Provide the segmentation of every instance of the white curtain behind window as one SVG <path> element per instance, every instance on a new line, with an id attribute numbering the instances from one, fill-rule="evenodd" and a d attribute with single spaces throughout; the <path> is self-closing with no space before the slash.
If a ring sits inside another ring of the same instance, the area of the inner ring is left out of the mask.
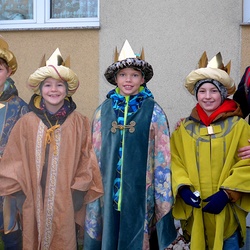
<path id="1" fill-rule="evenodd" d="M 1 1 L 0 2 L 0 20 L 18 20 L 29 19 L 33 19 L 33 0 L 3 0 Z"/>
<path id="2" fill-rule="evenodd" d="M 73 0 L 52 0 L 50 1 L 51 11 L 51 18 L 80 18 L 93 17 L 97 17 L 97 12 L 98 0 L 81 0 L 77 1 Z"/>

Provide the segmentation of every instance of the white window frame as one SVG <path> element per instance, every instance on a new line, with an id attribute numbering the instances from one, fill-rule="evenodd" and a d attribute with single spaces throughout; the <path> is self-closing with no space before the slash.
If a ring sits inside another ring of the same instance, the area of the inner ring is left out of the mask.
<path id="1" fill-rule="evenodd" d="M 250 25 L 250 0 L 243 0 L 243 23 L 247 24 L 248 22 Z"/>
<path id="2" fill-rule="evenodd" d="M 97 0 L 98 4 L 97 11 L 97 17 L 81 18 L 50 18 L 50 0 L 33 0 L 33 19 L 17 20 L 0 20 L 0 31 L 11 30 L 28 30 L 37 29 L 41 30 L 46 29 L 98 29 L 100 26 L 99 14 L 100 0 Z"/>

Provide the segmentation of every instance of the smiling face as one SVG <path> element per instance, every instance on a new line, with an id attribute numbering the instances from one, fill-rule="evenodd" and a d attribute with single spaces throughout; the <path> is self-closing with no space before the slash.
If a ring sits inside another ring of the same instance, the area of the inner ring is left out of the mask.
<path id="1" fill-rule="evenodd" d="M 117 85 L 120 90 L 120 94 L 124 96 L 126 96 L 135 95 L 139 93 L 139 90 L 140 86 L 144 83 L 144 79 L 141 72 L 136 70 L 132 68 L 124 68 L 119 71 L 116 76 L 116 81 Z"/>
<path id="2" fill-rule="evenodd" d="M 47 110 L 52 113 L 56 113 L 62 106 L 64 103 L 64 98 L 66 97 L 67 93 L 66 86 L 62 80 L 58 80 L 53 78 L 49 78 L 45 79 L 41 89 L 41 94 L 44 100 L 45 104 Z"/>
<path id="3" fill-rule="evenodd" d="M 211 83 L 205 83 L 201 85 L 201 86 L 198 90 L 197 95 L 197 99 L 199 104 L 208 116 L 209 116 L 221 105 L 222 99 L 221 95 L 217 87 Z"/>

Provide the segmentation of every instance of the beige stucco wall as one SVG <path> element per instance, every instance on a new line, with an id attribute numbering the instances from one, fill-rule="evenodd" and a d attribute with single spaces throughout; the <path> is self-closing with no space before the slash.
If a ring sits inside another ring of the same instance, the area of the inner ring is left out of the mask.
<path id="1" fill-rule="evenodd" d="M 113 53 L 116 45 L 120 49 L 127 38 L 135 52 L 139 52 L 142 46 L 144 47 L 146 60 L 153 65 L 155 75 L 148 85 L 154 94 L 156 99 L 164 109 L 168 116 L 171 128 L 173 130 L 174 125 L 179 118 L 189 115 L 190 111 L 194 104 L 194 98 L 184 89 L 183 84 L 185 78 L 190 71 L 194 69 L 202 53 L 206 50 L 210 60 L 216 53 L 221 52 L 225 63 L 232 59 L 232 67 L 231 76 L 238 82 L 240 74 L 240 51 L 241 43 L 240 24 L 242 20 L 242 2 L 233 0 L 216 0 L 212 1 L 208 0 L 199 1 L 195 0 L 182 0 L 172 1 L 170 0 L 158 1 L 133 0 L 121 1 L 106 0 L 101 2 L 100 56 L 100 102 L 105 99 L 105 95 L 111 87 L 105 80 L 103 76 L 104 71 L 113 61 Z"/>
<path id="2" fill-rule="evenodd" d="M 39 67 L 43 56 L 45 54 L 47 60 L 52 53 L 58 46 L 64 59 L 70 55 L 71 68 L 78 76 L 80 80 L 80 86 L 76 93 L 72 96 L 77 105 L 77 110 L 91 118 L 95 109 L 98 104 L 98 80 L 99 58 L 99 30 L 66 30 L 36 31 L 32 31 L 14 31 L 0 32 L 0 33 L 8 42 L 11 50 L 15 53 L 18 63 L 18 70 L 13 76 L 20 95 L 27 103 L 33 93 L 26 87 L 26 83 L 29 76 L 32 73 Z"/>
<path id="3" fill-rule="evenodd" d="M 250 66 L 250 25 L 246 25 L 242 26 L 242 38 L 241 55 L 241 73 L 243 74 L 246 67 L 249 66 Z"/>

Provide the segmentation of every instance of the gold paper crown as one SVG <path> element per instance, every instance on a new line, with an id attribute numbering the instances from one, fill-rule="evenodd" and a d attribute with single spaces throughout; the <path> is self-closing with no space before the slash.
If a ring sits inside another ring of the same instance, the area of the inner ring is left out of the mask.
<path id="1" fill-rule="evenodd" d="M 115 62 L 124 60 L 128 58 L 138 58 L 142 60 L 145 60 L 144 51 L 143 47 L 140 54 L 135 54 L 130 45 L 128 41 L 129 40 L 126 40 L 119 54 L 116 46 L 115 50 L 114 61 Z"/>
<path id="2" fill-rule="evenodd" d="M 70 68 L 70 57 L 68 56 L 65 61 L 63 59 L 60 51 L 58 47 L 52 54 L 48 60 L 46 62 L 45 58 L 45 54 L 43 57 L 41 62 L 40 67 L 51 65 L 58 66 L 62 65 L 63 66 Z"/>
<path id="3" fill-rule="evenodd" d="M 4 40 L 2 36 L 0 36 L 0 47 L 8 50 L 9 48 L 8 43 Z"/>
<path id="4" fill-rule="evenodd" d="M 0 34 L 0 58 L 2 58 L 6 61 L 8 65 L 11 69 L 12 70 L 11 75 L 12 75 L 16 72 L 17 68 L 17 63 L 16 58 L 13 52 L 9 50 L 9 46 L 8 44 Z"/>
<path id="5" fill-rule="evenodd" d="M 221 54 L 220 52 L 215 55 L 208 63 L 208 59 L 207 56 L 206 51 L 204 51 L 198 63 L 198 68 L 204 68 L 208 67 L 209 68 L 217 68 L 225 71 L 229 74 L 228 75 L 230 74 L 231 66 L 231 60 L 228 62 L 226 66 L 224 66 Z"/>

